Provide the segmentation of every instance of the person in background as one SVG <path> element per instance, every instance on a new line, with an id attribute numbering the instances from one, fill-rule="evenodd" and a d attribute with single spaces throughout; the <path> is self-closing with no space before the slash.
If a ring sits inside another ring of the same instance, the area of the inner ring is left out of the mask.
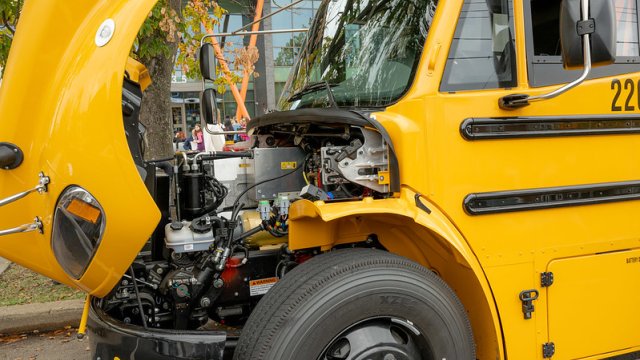
<path id="1" fill-rule="evenodd" d="M 183 143 L 184 143 L 186 139 L 186 135 L 185 134 L 182 130 L 179 130 L 175 133 L 173 141 L 175 145 L 173 150 L 182 150 L 184 147 Z"/>
<path id="2" fill-rule="evenodd" d="M 233 130 L 236 131 L 242 130 L 242 128 L 241 126 L 235 118 L 234 117 L 232 124 Z M 241 141 L 240 134 L 234 134 L 234 135 L 233 139 L 235 143 Z"/>
<path id="3" fill-rule="evenodd" d="M 183 144 L 183 149 L 186 151 L 192 150 L 191 145 L 191 143 L 192 139 L 190 135 L 185 141 Z"/>
<path id="4" fill-rule="evenodd" d="M 246 120 L 245 118 L 241 118 L 238 125 L 239 125 L 239 130 L 245 130 L 246 128 Z M 240 143 L 241 142 L 247 141 L 249 140 L 249 136 L 245 133 L 241 133 L 243 134 L 238 134 Z"/>
<path id="5" fill-rule="evenodd" d="M 203 133 L 204 135 L 205 147 L 205 151 L 211 152 L 216 151 L 223 151 L 225 144 L 225 136 L 221 134 L 217 135 L 210 134 L 212 133 L 219 133 L 223 131 L 221 124 L 217 124 L 213 125 L 209 124 L 207 127 L 209 131 Z"/>
<path id="6" fill-rule="evenodd" d="M 174 138 L 174 142 L 178 143 L 181 142 L 185 141 L 186 137 L 183 131 L 182 130 L 178 130 L 175 134 Z"/>
<path id="7" fill-rule="evenodd" d="M 224 128 L 224 131 L 233 131 L 234 129 L 232 121 L 230 117 L 228 116 L 226 116 L 223 124 Z M 228 141 L 233 141 L 234 139 L 234 135 L 232 134 L 229 134 L 225 135 L 225 140 Z"/>
<path id="8" fill-rule="evenodd" d="M 223 127 L 219 121 L 215 121 L 216 123 L 215 125 L 207 124 L 207 131 L 204 132 L 205 147 L 205 151 L 209 152 L 218 151 L 223 151 L 225 144 L 225 136 L 219 133 L 223 132 Z M 220 109 L 218 109 L 215 119 L 221 119 Z"/>
<path id="9" fill-rule="evenodd" d="M 199 151 L 203 151 L 205 150 L 205 146 L 204 141 L 202 130 L 199 124 L 196 124 L 192 132 L 193 141 L 196 142 L 197 146 L 196 149 Z"/>

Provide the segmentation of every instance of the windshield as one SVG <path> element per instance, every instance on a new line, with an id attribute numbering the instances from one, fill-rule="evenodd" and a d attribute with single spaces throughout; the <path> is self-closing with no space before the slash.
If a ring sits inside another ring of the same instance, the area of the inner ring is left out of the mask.
<path id="1" fill-rule="evenodd" d="M 435 11 L 437 0 L 325 0 L 319 8 L 315 20 L 310 29 L 298 61 L 289 78 L 279 102 L 279 110 L 291 110 L 300 108 L 338 106 L 343 107 L 379 107 L 388 105 L 402 96 L 410 87 Z"/>

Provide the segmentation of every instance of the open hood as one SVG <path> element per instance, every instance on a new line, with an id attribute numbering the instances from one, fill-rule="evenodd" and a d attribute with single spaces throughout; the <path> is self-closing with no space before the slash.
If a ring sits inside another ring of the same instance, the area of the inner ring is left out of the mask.
<path id="1" fill-rule="evenodd" d="M 97 296 L 104 296 L 120 278 L 140 250 L 159 221 L 160 215 L 139 174 L 127 145 L 122 116 L 122 90 L 125 67 L 130 49 L 141 25 L 154 4 L 155 0 L 117 1 L 67 1 L 27 0 L 24 6 L 0 90 L 0 142 L 24 156 L 19 166 L 0 170 L 0 201 L 35 187 L 42 181 L 40 190 L 0 206 L 0 232 L 27 224 L 33 224 L 19 229 L 32 231 L 0 235 L 0 255 L 58 281 L 80 288 Z"/>

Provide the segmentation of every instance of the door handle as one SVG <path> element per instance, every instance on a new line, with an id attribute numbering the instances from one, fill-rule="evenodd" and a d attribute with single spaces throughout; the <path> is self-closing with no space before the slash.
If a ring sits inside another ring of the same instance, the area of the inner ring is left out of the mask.
<path id="1" fill-rule="evenodd" d="M 428 56 L 427 67 L 427 72 L 428 76 L 432 76 L 434 72 L 437 62 L 437 61 L 441 46 L 438 42 L 433 47 L 429 52 Z"/>
<path id="2" fill-rule="evenodd" d="M 50 182 L 50 178 L 44 175 L 41 171 L 39 174 L 39 181 L 38 185 L 33 188 L 19 193 L 8 197 L 4 199 L 0 199 L 0 206 L 3 206 L 23 198 L 33 192 L 37 192 L 41 194 L 47 192 L 47 186 Z"/>
<path id="3" fill-rule="evenodd" d="M 22 150 L 15 145 L 10 143 L 4 142 L 0 142 L 0 168 L 7 170 L 15 169 L 20 166 L 24 158 Z"/>

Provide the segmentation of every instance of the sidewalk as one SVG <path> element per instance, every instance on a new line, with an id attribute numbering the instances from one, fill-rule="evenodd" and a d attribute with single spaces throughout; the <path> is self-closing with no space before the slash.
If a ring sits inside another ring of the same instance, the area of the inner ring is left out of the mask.
<path id="1" fill-rule="evenodd" d="M 6 270 L 11 263 L 10 261 L 5 259 L 1 257 L 0 258 L 0 275 Z"/>
<path id="2" fill-rule="evenodd" d="M 68 326 L 77 327 L 81 318 L 84 302 L 82 299 L 51 302 L 0 307 L 0 334 L 6 335 L 26 332 L 30 332 L 34 330 L 45 331 L 59 329 Z"/>

